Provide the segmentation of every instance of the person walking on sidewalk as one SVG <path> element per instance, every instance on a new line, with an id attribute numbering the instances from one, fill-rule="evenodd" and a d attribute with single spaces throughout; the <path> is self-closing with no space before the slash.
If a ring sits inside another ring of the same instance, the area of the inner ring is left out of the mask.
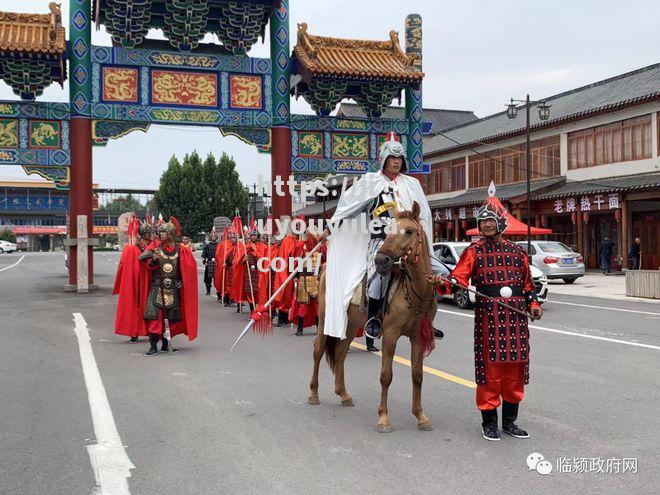
<path id="1" fill-rule="evenodd" d="M 639 270 L 641 267 L 640 261 L 641 257 L 641 239 L 638 237 L 636 237 L 629 251 L 628 256 L 631 270 Z"/>
<path id="2" fill-rule="evenodd" d="M 613 248 L 613 244 L 609 237 L 605 237 L 602 242 L 600 248 L 599 253 L 600 263 L 603 274 L 607 274 L 611 273 L 611 260 Z"/>

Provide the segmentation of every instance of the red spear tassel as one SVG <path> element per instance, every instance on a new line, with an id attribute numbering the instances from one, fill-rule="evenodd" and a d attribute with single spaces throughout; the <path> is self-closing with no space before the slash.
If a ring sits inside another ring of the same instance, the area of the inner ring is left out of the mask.
<path id="1" fill-rule="evenodd" d="M 263 336 L 273 333 L 272 325 L 272 321 L 269 315 L 269 310 L 265 309 L 263 303 L 256 308 L 251 315 L 251 317 L 255 322 L 253 329 L 254 332 Z"/>
<path id="2" fill-rule="evenodd" d="M 435 348 L 435 340 L 433 328 L 431 319 L 427 316 L 423 316 L 420 322 L 420 339 L 422 346 L 422 353 L 423 357 L 428 357 Z"/>

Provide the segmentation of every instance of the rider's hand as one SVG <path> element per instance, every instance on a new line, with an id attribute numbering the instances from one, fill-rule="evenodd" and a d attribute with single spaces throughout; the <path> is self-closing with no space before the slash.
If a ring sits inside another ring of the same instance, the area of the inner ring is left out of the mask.
<path id="1" fill-rule="evenodd" d="M 319 238 L 319 241 L 325 241 L 330 234 L 330 231 L 327 227 L 321 234 Z"/>
<path id="2" fill-rule="evenodd" d="M 433 285 L 442 285 L 447 280 L 439 274 L 429 274 L 427 275 L 426 276 L 426 280 Z"/>
<path id="3" fill-rule="evenodd" d="M 543 312 L 542 308 L 539 306 L 534 306 L 533 308 L 532 306 L 530 313 L 532 317 L 536 320 L 540 320 L 542 316 Z"/>

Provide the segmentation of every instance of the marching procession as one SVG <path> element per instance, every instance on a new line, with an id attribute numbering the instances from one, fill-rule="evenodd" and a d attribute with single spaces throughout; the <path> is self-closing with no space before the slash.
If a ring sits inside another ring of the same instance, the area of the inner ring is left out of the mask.
<path id="1" fill-rule="evenodd" d="M 354 404 L 346 390 L 343 365 L 351 340 L 365 334 L 370 352 L 378 351 L 373 340 L 383 339 L 382 396 L 377 427 L 380 432 L 392 431 L 387 411 L 387 391 L 392 379 L 392 361 L 398 337 L 408 336 L 412 347 L 413 411 L 421 431 L 433 428 L 421 405 L 422 360 L 432 352 L 440 331 L 432 326 L 437 307 L 436 296 L 457 287 L 466 289 L 472 280 L 477 293 L 474 339 L 474 363 L 477 386 L 476 401 L 482 416 L 482 437 L 490 441 L 500 441 L 500 430 L 517 438 L 529 438 L 529 433 L 515 424 L 529 375 L 530 344 L 527 318 L 539 319 L 543 315 L 530 277 L 529 260 L 521 247 L 502 238 L 509 215 L 495 195 L 494 185 L 477 215 L 481 239 L 470 244 L 451 273 L 433 254 L 431 243 L 431 213 L 418 180 L 407 175 L 405 149 L 392 133 L 380 148 L 381 170 L 367 174 L 344 193 L 329 224 L 335 227 L 318 233 L 311 225 L 297 237 L 291 231 L 260 233 L 254 220 L 244 227 L 238 214 L 219 236 L 215 229 L 201 252 L 206 297 L 214 287 L 218 306 L 249 315 L 249 323 L 234 344 L 234 348 L 250 328 L 266 335 L 274 326 L 295 329 L 295 336 L 301 336 L 306 328 L 317 327 L 313 354 L 314 366 L 308 403 L 317 406 L 319 363 L 324 353 L 332 369 L 343 406 Z M 183 236 L 179 221 L 171 216 L 167 222 L 161 217 L 157 220 L 132 218 L 127 229 L 128 242 L 122 252 L 115 279 L 113 294 L 118 294 L 114 333 L 129 337 L 129 343 L 136 343 L 139 337 L 147 337 L 150 345 L 144 356 L 152 357 L 161 352 L 178 352 L 171 340 L 179 334 L 195 341 L 198 330 L 197 264 L 189 237 Z M 357 224 L 366 218 L 370 223 L 370 231 L 360 231 Z M 502 404 L 501 430 L 496 409 Z M 276 270 L 279 259 L 284 269 Z"/>

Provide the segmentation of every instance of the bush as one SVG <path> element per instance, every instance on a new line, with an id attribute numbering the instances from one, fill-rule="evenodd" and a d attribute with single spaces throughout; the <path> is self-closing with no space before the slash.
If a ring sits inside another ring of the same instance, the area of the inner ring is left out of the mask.
<path id="1" fill-rule="evenodd" d="M 0 240 L 10 241 L 8 242 L 16 243 L 16 236 L 14 232 L 12 230 L 8 229 L 4 229 L 0 230 Z"/>

